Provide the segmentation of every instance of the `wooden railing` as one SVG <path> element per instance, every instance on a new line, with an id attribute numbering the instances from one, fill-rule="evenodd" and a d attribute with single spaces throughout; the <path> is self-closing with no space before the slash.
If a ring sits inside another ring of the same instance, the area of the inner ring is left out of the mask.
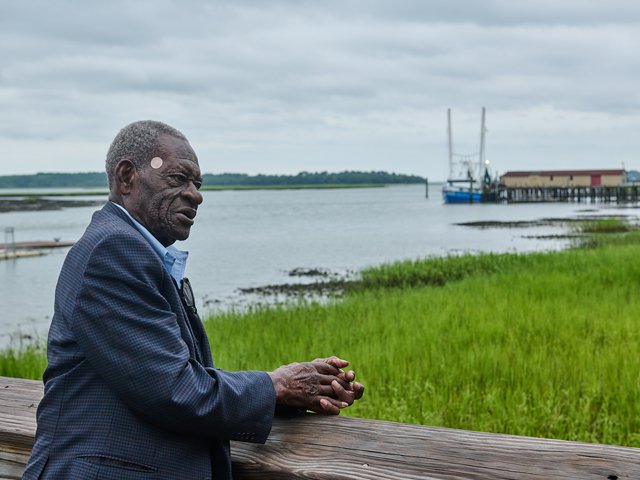
<path id="1" fill-rule="evenodd" d="M 603 480 L 640 479 L 640 449 L 483 433 L 342 417 L 310 416 L 276 419 L 269 439 L 265 445 L 234 442 L 232 446 L 235 479 L 427 479 L 436 480 L 503 479 L 531 480 L 556 479 Z M 26 463 L 34 439 L 36 407 L 42 396 L 42 382 L 0 377 L 0 479 L 19 479 Z"/>

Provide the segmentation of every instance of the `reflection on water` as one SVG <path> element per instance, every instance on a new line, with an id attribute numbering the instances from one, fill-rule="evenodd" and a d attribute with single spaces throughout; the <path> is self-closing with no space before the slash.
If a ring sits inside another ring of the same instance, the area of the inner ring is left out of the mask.
<path id="1" fill-rule="evenodd" d="M 478 229 L 455 225 L 462 222 L 535 220 L 540 218 L 615 213 L 638 215 L 637 207 L 613 211 L 611 206 L 590 206 L 582 204 L 466 205 L 443 205 L 437 188 L 431 187 L 431 198 L 424 199 L 424 186 L 396 186 L 371 189 L 320 190 L 205 191 L 205 200 L 200 209 L 190 238 L 176 246 L 191 251 L 187 271 L 200 302 L 223 308 L 242 301 L 237 289 L 297 281 L 287 273 L 297 268 L 316 268 L 342 273 L 389 261 L 467 251 L 523 251 L 564 248 L 567 240 L 524 238 L 528 236 L 559 234 L 566 226 L 534 226 L 527 228 L 502 228 Z M 0 319 L 0 347 L 8 343 L 11 335 L 18 331 L 44 336 L 52 313 L 55 284 L 67 249 L 50 250 L 47 256 L 0 261 L 0 293 L 4 312 Z M 0 214 L 0 228 L 14 226 L 16 241 L 63 239 L 76 241 L 84 230 L 96 206 L 46 212 L 12 212 Z"/>

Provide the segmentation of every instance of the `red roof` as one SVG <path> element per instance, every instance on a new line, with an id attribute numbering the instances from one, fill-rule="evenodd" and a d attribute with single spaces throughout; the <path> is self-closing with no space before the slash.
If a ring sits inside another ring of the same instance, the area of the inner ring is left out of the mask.
<path id="1" fill-rule="evenodd" d="M 625 170 L 619 169 L 611 169 L 607 170 L 557 170 L 535 171 L 509 171 L 502 175 L 502 177 L 520 177 L 536 175 L 541 176 L 566 176 L 573 175 L 577 176 L 584 175 L 582 176 L 591 175 L 624 175 Z"/>

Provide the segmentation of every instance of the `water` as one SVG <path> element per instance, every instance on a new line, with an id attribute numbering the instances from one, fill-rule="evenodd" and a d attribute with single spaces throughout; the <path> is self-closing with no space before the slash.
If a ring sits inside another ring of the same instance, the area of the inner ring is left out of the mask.
<path id="1" fill-rule="evenodd" d="M 526 238 L 526 236 L 561 234 L 567 229 L 560 226 L 478 229 L 454 225 L 461 222 L 492 220 L 504 221 L 533 220 L 549 217 L 559 218 L 598 214 L 604 215 L 621 214 L 638 216 L 639 208 L 618 209 L 614 206 L 577 204 L 468 205 L 442 205 L 439 188 L 432 187 L 430 199 L 424 199 L 424 187 L 418 185 L 367 189 L 317 190 L 269 190 L 204 192 L 205 201 L 200 208 L 190 238 L 176 246 L 191 251 L 187 270 L 200 305 L 204 310 L 240 304 L 245 298 L 237 289 L 305 280 L 287 275 L 294 268 L 320 268 L 341 274 L 384 262 L 457 252 L 495 252 L 558 249 L 566 247 L 567 240 Z M 0 261 L 0 292 L 3 310 L 0 320 L 0 348 L 23 334 L 45 336 L 50 321 L 57 277 L 68 249 L 52 249 L 46 256 Z M 13 212 L 0 214 L 0 228 L 14 226 L 16 241 L 63 239 L 78 240 L 97 207 L 82 207 L 48 212 Z"/>

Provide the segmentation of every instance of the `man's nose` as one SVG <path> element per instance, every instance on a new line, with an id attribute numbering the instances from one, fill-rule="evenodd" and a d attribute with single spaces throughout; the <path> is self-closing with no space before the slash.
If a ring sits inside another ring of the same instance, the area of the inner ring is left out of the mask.
<path id="1" fill-rule="evenodd" d="M 193 182 L 189 182 L 189 185 L 186 190 L 184 190 L 182 194 L 190 198 L 192 202 L 196 205 L 200 205 L 203 201 L 203 197 Z"/>

